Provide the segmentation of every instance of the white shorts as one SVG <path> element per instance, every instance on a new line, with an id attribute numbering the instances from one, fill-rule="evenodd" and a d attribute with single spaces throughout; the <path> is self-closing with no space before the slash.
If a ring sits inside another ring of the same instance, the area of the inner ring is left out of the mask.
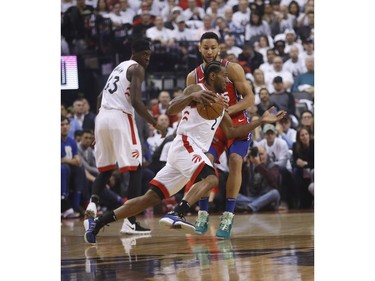
<path id="1" fill-rule="evenodd" d="M 195 145 L 187 136 L 177 135 L 173 141 L 169 149 L 167 163 L 156 175 L 154 179 L 149 183 L 159 188 L 167 199 L 169 197 L 180 191 L 190 179 L 193 183 L 206 164 L 212 167 L 212 165 L 209 159 L 202 150 Z"/>
<path id="2" fill-rule="evenodd" d="M 131 115 L 119 110 L 109 110 L 101 108 L 99 113 L 96 118 L 95 125 L 95 151 L 96 163 L 99 171 L 102 172 L 112 170 L 119 168 L 121 172 L 137 170 L 138 166 L 142 164 L 142 151 L 134 116 Z"/>

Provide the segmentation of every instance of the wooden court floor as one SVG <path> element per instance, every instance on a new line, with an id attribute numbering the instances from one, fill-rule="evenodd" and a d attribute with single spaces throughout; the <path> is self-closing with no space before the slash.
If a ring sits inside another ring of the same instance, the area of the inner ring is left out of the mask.
<path id="1" fill-rule="evenodd" d="M 210 229 L 204 236 L 182 234 L 175 230 L 165 230 L 160 228 L 158 222 L 161 216 L 138 216 L 138 220 L 144 225 L 152 229 L 151 235 L 124 235 L 119 233 L 123 220 L 113 223 L 98 234 L 96 247 L 86 244 L 83 240 L 83 227 L 81 219 L 71 220 L 62 220 L 61 227 L 61 280 L 160 280 L 167 281 L 198 280 L 207 281 L 235 280 L 296 281 L 301 280 L 305 281 L 314 280 L 314 212 L 278 212 L 280 213 L 235 214 L 231 240 L 219 240 L 214 236 L 220 221 L 220 214 L 210 216 Z M 195 214 L 187 217 L 188 222 L 195 223 Z"/>

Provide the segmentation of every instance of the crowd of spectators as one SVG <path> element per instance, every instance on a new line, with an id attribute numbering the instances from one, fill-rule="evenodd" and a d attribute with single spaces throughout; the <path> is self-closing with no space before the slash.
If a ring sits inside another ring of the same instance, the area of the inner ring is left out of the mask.
<path id="1" fill-rule="evenodd" d="M 271 106 L 288 111 L 288 118 L 276 124 L 256 128 L 253 133 L 253 141 L 244 165 L 241 192 L 241 202 L 237 211 L 258 211 L 262 209 L 293 208 L 313 208 L 313 187 L 314 152 L 314 0 L 216 0 L 210 1 L 194 0 L 61 0 L 61 55 L 73 54 L 87 58 L 104 56 L 125 60 L 130 57 L 130 43 L 135 39 L 147 36 L 153 43 L 153 54 L 148 73 L 171 71 L 183 77 L 201 62 L 198 50 L 199 37 L 208 30 L 218 34 L 221 44 L 220 57 L 240 64 L 243 68 L 248 82 L 253 86 L 256 104 L 247 110 L 253 121 Z M 64 217 L 76 217 L 84 209 L 95 173 L 92 144 L 96 110 L 91 110 L 86 98 L 79 98 L 71 104 L 61 105 L 62 125 L 62 142 L 71 144 L 72 139 L 78 147 L 66 149 L 62 144 L 62 198 L 64 202 L 62 213 Z M 158 132 L 138 117 L 137 122 L 144 155 L 143 176 L 143 191 L 147 190 L 147 179 L 151 179 L 164 164 L 170 143 L 180 116 L 166 116 L 166 109 L 171 99 L 183 93 L 181 88 L 174 89 L 158 89 L 156 97 L 145 100 L 152 115 L 170 128 L 167 139 L 161 139 Z M 103 196 L 106 207 L 111 208 L 125 201 L 128 185 L 126 175 L 115 173 Z M 217 167 L 220 181 L 210 201 L 213 207 L 221 210 L 227 170 L 225 157 Z M 272 198 L 271 204 L 264 206 L 258 202 L 259 198 Z M 251 153 L 254 147 L 259 147 L 257 155 Z M 86 93 L 93 96 L 99 93 Z M 79 179 L 74 178 L 79 173 Z"/>

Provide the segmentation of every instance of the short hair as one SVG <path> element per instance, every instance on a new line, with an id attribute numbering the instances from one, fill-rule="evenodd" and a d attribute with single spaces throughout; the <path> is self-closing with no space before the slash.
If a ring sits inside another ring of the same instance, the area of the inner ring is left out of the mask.
<path id="1" fill-rule="evenodd" d="M 207 63 L 204 69 L 204 79 L 207 83 L 209 81 L 208 78 L 210 73 L 214 72 L 215 73 L 219 73 L 221 71 L 221 67 L 223 67 L 219 61 L 212 61 L 208 63 Z"/>
<path id="2" fill-rule="evenodd" d="M 61 115 L 61 123 L 66 120 L 68 121 L 68 124 L 70 124 L 70 120 L 67 116 Z"/>
<path id="3" fill-rule="evenodd" d="M 142 38 L 133 42 L 132 47 L 132 51 L 134 52 L 138 52 L 146 50 L 151 50 L 151 45 L 150 47 L 151 42 L 148 40 L 144 38 Z"/>
<path id="4" fill-rule="evenodd" d="M 200 39 L 200 43 L 205 39 L 215 39 L 218 43 L 220 42 L 219 39 L 218 35 L 214 32 L 206 32 L 204 33 L 203 33 Z"/>

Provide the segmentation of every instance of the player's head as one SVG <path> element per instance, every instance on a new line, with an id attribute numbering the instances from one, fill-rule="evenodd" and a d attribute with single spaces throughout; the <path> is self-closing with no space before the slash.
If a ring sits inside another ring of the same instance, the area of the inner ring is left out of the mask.
<path id="1" fill-rule="evenodd" d="M 209 63 L 208 62 L 217 60 L 218 54 L 220 53 L 219 42 L 219 38 L 217 34 L 213 32 L 206 32 L 200 37 L 199 51 L 201 54 L 204 63 Z"/>
<path id="2" fill-rule="evenodd" d="M 135 60 L 136 61 L 146 69 L 150 61 L 151 53 L 150 41 L 146 39 L 140 39 L 133 42 L 132 47 L 132 55 L 131 59 Z"/>
<path id="3" fill-rule="evenodd" d="M 207 63 L 204 70 L 204 78 L 206 82 L 209 86 L 213 88 L 214 91 L 218 93 L 222 93 L 225 91 L 227 80 L 228 74 L 225 67 L 221 65 L 221 63 L 217 61 L 213 61 L 208 63 Z"/>

